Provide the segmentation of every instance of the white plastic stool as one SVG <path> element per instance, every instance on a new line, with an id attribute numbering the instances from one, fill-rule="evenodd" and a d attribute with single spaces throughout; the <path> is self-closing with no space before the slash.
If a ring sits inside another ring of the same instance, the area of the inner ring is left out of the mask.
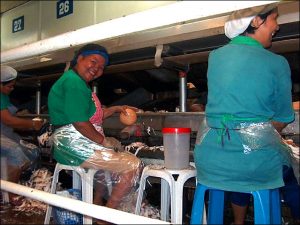
<path id="1" fill-rule="evenodd" d="M 143 195 L 145 188 L 146 181 L 148 177 L 157 177 L 161 178 L 161 219 L 165 221 L 169 218 L 169 214 L 170 198 L 171 196 L 171 223 L 176 224 L 182 224 L 182 208 L 183 190 L 185 182 L 190 178 L 196 177 L 196 171 L 193 166 L 189 166 L 189 168 L 180 170 L 173 170 L 167 169 L 162 165 L 149 165 L 144 168 L 141 178 L 136 207 L 135 214 L 140 214 L 141 206 Z M 177 179 L 173 178 L 177 176 Z"/>
<path id="2" fill-rule="evenodd" d="M 72 166 L 64 165 L 57 163 L 54 172 L 52 180 L 51 189 L 50 193 L 56 193 L 56 190 L 60 171 L 63 170 L 68 170 L 73 171 L 73 178 L 72 180 L 73 184 L 73 188 L 80 189 L 82 190 L 82 201 L 92 204 L 93 204 L 93 184 L 94 176 L 97 171 L 98 170 L 90 169 L 86 169 L 76 166 Z M 48 205 L 44 222 L 44 224 L 49 224 L 51 215 L 52 213 L 52 206 Z M 83 220 L 83 224 L 92 224 L 92 218 L 84 215 Z M 80 183 L 78 178 L 81 178 L 81 185 Z M 111 192 L 111 186 L 109 191 Z"/>

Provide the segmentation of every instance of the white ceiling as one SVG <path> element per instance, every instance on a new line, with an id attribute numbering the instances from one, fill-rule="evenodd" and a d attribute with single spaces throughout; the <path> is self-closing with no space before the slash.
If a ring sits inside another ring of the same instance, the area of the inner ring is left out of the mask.
<path id="1" fill-rule="evenodd" d="M 199 39 L 224 33 L 223 28 L 226 15 L 201 21 L 196 21 L 192 23 L 186 23 L 170 27 L 165 27 L 140 33 L 137 33 L 108 40 L 100 43 L 105 46 L 109 46 L 110 53 L 116 53 L 156 46 L 158 44 L 171 45 L 173 43 L 192 40 L 197 38 Z M 15 60 L 12 62 L 8 62 L 7 64 L 17 69 L 22 69 L 22 70 L 39 68 L 67 62 L 71 60 L 77 47 L 69 47 L 69 48 L 37 56 L 19 60 Z M 273 44 L 272 50 L 279 53 L 284 52 L 299 51 L 299 38 L 290 40 L 280 41 Z M 207 60 L 208 51 L 195 54 L 186 54 L 176 57 L 171 57 L 176 61 L 190 63 L 199 63 Z M 287 13 L 279 23 L 279 24 L 283 24 L 296 21 L 299 21 L 299 6 L 294 7 L 294 3 L 286 2 L 280 6 L 284 9 L 284 5 L 292 5 L 293 11 L 295 7 L 298 13 L 294 14 Z M 1 13 L 4 9 L 2 5 L 5 5 L 7 10 L 21 4 L 28 2 L 29 1 L 3 1 L 1 0 Z M 139 69 L 149 69 L 145 61 L 140 61 L 138 62 L 133 62 L 135 66 L 133 66 L 131 62 L 127 69 L 137 69 L 138 64 L 142 67 Z M 124 72 L 126 69 L 117 65 L 111 65 L 107 71 L 116 72 L 116 67 Z M 44 56 L 53 59 L 49 61 L 40 61 Z M 148 59 L 150 65 L 153 67 L 153 58 Z"/>

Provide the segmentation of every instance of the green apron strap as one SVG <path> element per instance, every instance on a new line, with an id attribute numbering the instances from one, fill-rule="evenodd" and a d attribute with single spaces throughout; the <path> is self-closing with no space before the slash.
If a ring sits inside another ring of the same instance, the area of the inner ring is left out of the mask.
<path id="1" fill-rule="evenodd" d="M 213 129 L 217 129 L 218 139 L 217 137 L 217 142 L 222 144 L 223 147 L 224 145 L 224 136 L 228 136 L 227 137 L 230 142 L 230 136 L 229 129 L 226 124 L 231 121 L 249 122 L 253 122 L 270 121 L 271 119 L 272 118 L 262 117 L 238 117 L 231 114 L 224 114 L 222 115 L 207 115 L 207 117 L 213 118 L 217 118 L 221 119 L 221 127 L 219 128 L 215 128 Z"/>

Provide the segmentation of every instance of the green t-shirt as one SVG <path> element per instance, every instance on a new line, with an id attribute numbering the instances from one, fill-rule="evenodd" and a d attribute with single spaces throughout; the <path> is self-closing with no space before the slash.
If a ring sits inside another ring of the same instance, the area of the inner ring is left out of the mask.
<path id="1" fill-rule="evenodd" d="M 48 106 L 49 110 L 50 122 L 54 125 L 63 125 L 70 124 L 76 122 L 81 122 L 88 121 L 91 116 L 95 113 L 96 109 L 92 99 L 92 92 L 84 80 L 72 70 L 68 70 L 60 77 L 52 87 L 49 93 L 48 100 Z"/>
<path id="2" fill-rule="evenodd" d="M 0 100 L 1 108 L 0 110 L 7 109 L 10 104 L 11 104 L 9 99 L 8 95 L 6 95 L 2 93 L 0 93 L 1 95 L 0 99 L 1 101 Z"/>

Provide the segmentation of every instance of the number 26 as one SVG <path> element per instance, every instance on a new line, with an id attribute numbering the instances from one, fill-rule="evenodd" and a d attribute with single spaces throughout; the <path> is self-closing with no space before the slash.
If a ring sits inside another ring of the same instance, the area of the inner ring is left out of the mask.
<path id="1" fill-rule="evenodd" d="M 64 15 L 62 14 L 68 13 L 69 9 L 69 1 L 66 1 L 59 4 L 59 15 Z"/>

